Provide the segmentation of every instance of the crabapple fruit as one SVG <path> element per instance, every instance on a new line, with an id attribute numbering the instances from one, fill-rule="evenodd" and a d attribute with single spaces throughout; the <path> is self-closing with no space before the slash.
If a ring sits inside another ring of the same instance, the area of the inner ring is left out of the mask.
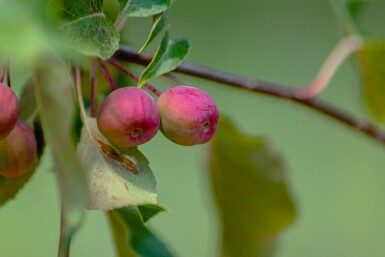
<path id="1" fill-rule="evenodd" d="M 29 171 L 29 169 L 32 165 L 34 161 L 36 156 L 37 150 L 36 140 L 32 129 L 28 125 L 23 122 L 19 120 L 11 132 L 7 137 L 0 141 L 0 175 L 11 178 L 17 177 Z"/>
<path id="2" fill-rule="evenodd" d="M 97 115 L 97 124 L 100 131 L 112 144 L 120 148 L 126 148 L 133 147 L 145 143 L 155 136 L 159 128 L 160 122 L 160 115 L 159 110 L 155 101 L 147 92 L 142 89 L 135 87 L 124 87 L 113 91 L 113 92 L 108 95 L 101 105 Z"/>
<path id="3" fill-rule="evenodd" d="M 15 94 L 12 89 L 5 85 L 0 83 L 0 140 L 1 140 L 7 136 L 12 130 L 15 126 L 17 121 L 18 115 L 18 100 Z"/>
<path id="4" fill-rule="evenodd" d="M 182 85 L 168 89 L 161 94 L 157 101 L 161 117 L 161 122 L 160 129 L 165 136 L 172 141 L 180 145 L 189 146 L 206 143 L 212 138 L 217 128 L 219 117 L 218 109 L 212 98 L 204 91 L 198 88 Z"/>

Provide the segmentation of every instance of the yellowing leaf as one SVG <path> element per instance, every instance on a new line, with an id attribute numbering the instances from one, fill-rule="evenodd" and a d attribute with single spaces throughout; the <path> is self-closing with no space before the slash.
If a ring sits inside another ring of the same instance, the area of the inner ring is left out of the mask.
<path id="1" fill-rule="evenodd" d="M 294 221 L 296 213 L 293 201 L 289 193 L 286 183 L 286 170 L 280 157 L 271 144 L 264 138 L 243 134 L 225 117 L 221 116 L 220 123 L 216 134 L 210 143 L 209 168 L 212 190 L 217 207 L 222 229 L 220 256 L 233 257 L 268 257 L 273 253 L 276 239 L 281 232 Z"/>

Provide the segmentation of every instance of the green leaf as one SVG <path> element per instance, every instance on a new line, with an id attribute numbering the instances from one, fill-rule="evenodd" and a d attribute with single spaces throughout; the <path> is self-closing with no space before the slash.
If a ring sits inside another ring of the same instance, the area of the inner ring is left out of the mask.
<path id="1" fill-rule="evenodd" d="M 140 78 L 138 85 L 141 86 L 151 79 L 155 78 L 171 71 L 177 67 L 186 57 L 189 52 L 190 48 L 190 42 L 184 39 L 173 40 L 169 40 L 168 32 L 166 32 L 160 44 L 154 57 L 151 62 L 146 68 L 143 72 Z"/>
<path id="2" fill-rule="evenodd" d="M 364 46 L 356 55 L 359 66 L 361 73 L 365 99 L 370 112 L 378 121 L 383 122 L 385 121 L 385 41 L 368 41 Z"/>
<path id="3" fill-rule="evenodd" d="M 167 10 L 171 5 L 173 1 L 171 0 L 119 0 L 120 6 L 123 13 L 128 16 L 135 17 L 143 17 L 150 16 L 161 13 Z"/>
<path id="4" fill-rule="evenodd" d="M 164 208 L 158 205 L 150 204 L 146 204 L 148 205 L 142 205 L 138 206 L 138 208 L 140 212 L 143 219 L 144 223 L 148 222 L 151 218 L 158 214 L 158 213 L 166 211 Z"/>
<path id="5" fill-rule="evenodd" d="M 64 16 L 65 22 L 61 27 L 64 31 L 70 40 L 70 46 L 81 54 L 100 57 L 105 59 L 111 57 L 119 47 L 120 36 L 109 19 L 103 12 L 103 4 L 102 0 L 66 0 L 64 3 Z"/>
<path id="6" fill-rule="evenodd" d="M 23 87 L 23 92 L 22 90 L 21 96 L 19 100 L 19 119 L 23 120 L 24 121 L 31 121 L 27 123 L 31 124 L 32 120 L 33 122 L 37 116 L 38 113 L 36 100 L 35 95 L 32 78 L 31 78 L 26 81 L 26 82 Z"/>
<path id="7" fill-rule="evenodd" d="M 149 166 L 148 161 L 139 150 L 133 148 L 119 152 L 107 143 L 108 141 L 102 136 L 97 127 L 95 119 L 89 118 L 87 123 L 90 131 L 87 131 L 87 126 L 83 127 L 81 138 L 78 148 L 78 155 L 82 160 L 88 172 L 88 188 L 89 198 L 88 209 L 110 210 L 130 205 L 156 204 L 157 200 L 156 185 L 155 178 Z"/>
<path id="8" fill-rule="evenodd" d="M 39 60 L 36 64 L 33 73 L 34 89 L 44 135 L 49 147 L 55 168 L 60 191 L 62 211 L 61 230 L 61 239 L 59 252 L 59 256 L 64 256 L 69 247 L 71 238 L 81 223 L 87 198 L 85 173 L 81 164 L 76 155 L 74 147 L 71 143 L 71 124 L 73 117 L 73 110 L 74 104 L 71 83 L 67 68 L 61 61 L 52 56 L 48 56 Z"/>
<path id="9" fill-rule="evenodd" d="M 362 9 L 365 5 L 367 0 L 348 0 L 346 3 L 346 7 L 349 13 L 353 19 L 353 20 L 357 22 L 358 17 Z"/>
<path id="10" fill-rule="evenodd" d="M 286 182 L 286 171 L 281 158 L 269 141 L 264 138 L 244 134 L 238 130 L 230 120 L 225 117 L 221 116 L 219 127 L 210 145 L 209 158 L 209 170 L 212 190 L 218 210 L 222 232 L 221 252 L 218 256 L 235 257 L 264 257 L 271 256 L 278 236 L 287 226 L 293 223 L 296 213 L 293 201 L 289 193 Z"/>
<path id="11" fill-rule="evenodd" d="M 164 28 L 167 19 L 165 14 L 163 13 L 162 13 L 155 16 L 154 16 L 153 20 L 153 24 L 149 35 L 145 43 L 142 47 L 138 52 L 139 53 L 143 52 L 147 47 L 156 37 L 162 30 Z"/>
<path id="12" fill-rule="evenodd" d="M 0 177 L 0 207 L 6 203 L 10 200 L 14 198 L 17 194 L 24 186 L 30 179 L 34 173 L 36 169 L 38 163 L 35 159 L 35 163 L 30 169 L 30 170 L 21 176 L 16 178 L 8 178 L 1 176 Z"/>
<path id="13" fill-rule="evenodd" d="M 115 210 L 108 213 L 111 229 L 113 233 L 116 248 L 119 257 L 134 257 L 138 256 L 145 257 L 170 257 L 174 256 L 167 248 L 145 225 L 140 211 L 138 207 L 133 206 Z"/>
<path id="14" fill-rule="evenodd" d="M 131 236 L 129 228 L 116 212 L 112 211 L 108 211 L 107 215 L 109 222 L 109 224 L 115 247 L 116 255 L 118 257 L 142 257 L 138 255 L 137 255 L 135 251 L 132 247 L 130 242 L 131 238 Z"/>

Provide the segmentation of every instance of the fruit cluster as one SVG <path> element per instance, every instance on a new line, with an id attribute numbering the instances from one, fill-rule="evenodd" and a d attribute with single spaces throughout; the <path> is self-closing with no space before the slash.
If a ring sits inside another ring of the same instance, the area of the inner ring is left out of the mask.
<path id="1" fill-rule="evenodd" d="M 36 156 L 37 148 L 35 137 L 31 128 L 26 124 L 18 119 L 18 100 L 12 89 L 0 82 L 0 175 L 5 177 L 14 178 L 28 172 L 34 161 Z"/>
<path id="2" fill-rule="evenodd" d="M 115 146 L 121 148 L 135 147 L 148 141 L 153 138 L 159 129 L 170 140 L 180 145 L 189 146 L 206 143 L 210 140 L 216 131 L 219 117 L 219 112 L 212 98 L 204 91 L 194 87 L 181 85 L 171 88 L 160 94 L 157 102 L 145 91 L 137 87 L 125 87 L 117 89 L 107 96 L 101 105 L 97 117 L 97 122 L 100 132 Z"/>

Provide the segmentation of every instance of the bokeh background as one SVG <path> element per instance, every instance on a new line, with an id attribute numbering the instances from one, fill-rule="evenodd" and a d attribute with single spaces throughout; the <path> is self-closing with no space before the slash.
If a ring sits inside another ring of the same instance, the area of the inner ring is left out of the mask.
<path id="1" fill-rule="evenodd" d="M 299 215 L 295 223 L 281 236 L 276 257 L 385 257 L 385 162 L 383 146 L 315 112 L 289 102 L 240 91 L 213 83 L 186 77 L 180 77 L 185 83 L 206 89 L 216 101 L 222 113 L 227 114 L 246 132 L 271 138 L 284 157 L 288 170 L 289 187 L 295 200 Z M 247 76 L 292 86 L 300 86 L 309 82 L 316 73 L 329 52 L 342 36 L 329 1 L 313 0 L 262 0 L 258 1 L 244 0 L 177 0 L 169 12 L 172 38 L 185 37 L 191 39 L 193 47 L 187 61 L 203 64 Z M 215 257 L 218 241 L 218 224 L 211 197 L 205 163 L 205 146 L 193 147 L 183 147 L 170 143 L 159 133 L 156 138 L 141 148 L 150 161 L 158 182 L 159 202 L 168 209 L 169 213 L 160 214 L 151 221 L 150 225 L 179 257 Z M 52 164 L 46 154 L 39 170 L 17 198 L 0 209 L 0 257 L 51 257 L 56 255 L 59 231 L 59 208 L 55 177 L 52 171 Z M 355 115 L 370 119 L 362 99 L 360 81 L 352 57 L 340 68 L 321 98 Z M 73 242 L 71 257 L 113 257 L 114 252 L 105 217 L 102 212 L 88 211 L 83 226 Z M 365 31 L 384 37 L 383 30 L 385 5 L 383 1 L 373 1 L 361 16 L 361 24 Z M 124 37 L 131 45 L 139 47 L 144 41 L 152 20 L 129 19 Z M 26 77 L 13 74 L 15 88 L 20 87 Z M 158 84 L 161 89 L 166 88 L 162 82 Z"/>

